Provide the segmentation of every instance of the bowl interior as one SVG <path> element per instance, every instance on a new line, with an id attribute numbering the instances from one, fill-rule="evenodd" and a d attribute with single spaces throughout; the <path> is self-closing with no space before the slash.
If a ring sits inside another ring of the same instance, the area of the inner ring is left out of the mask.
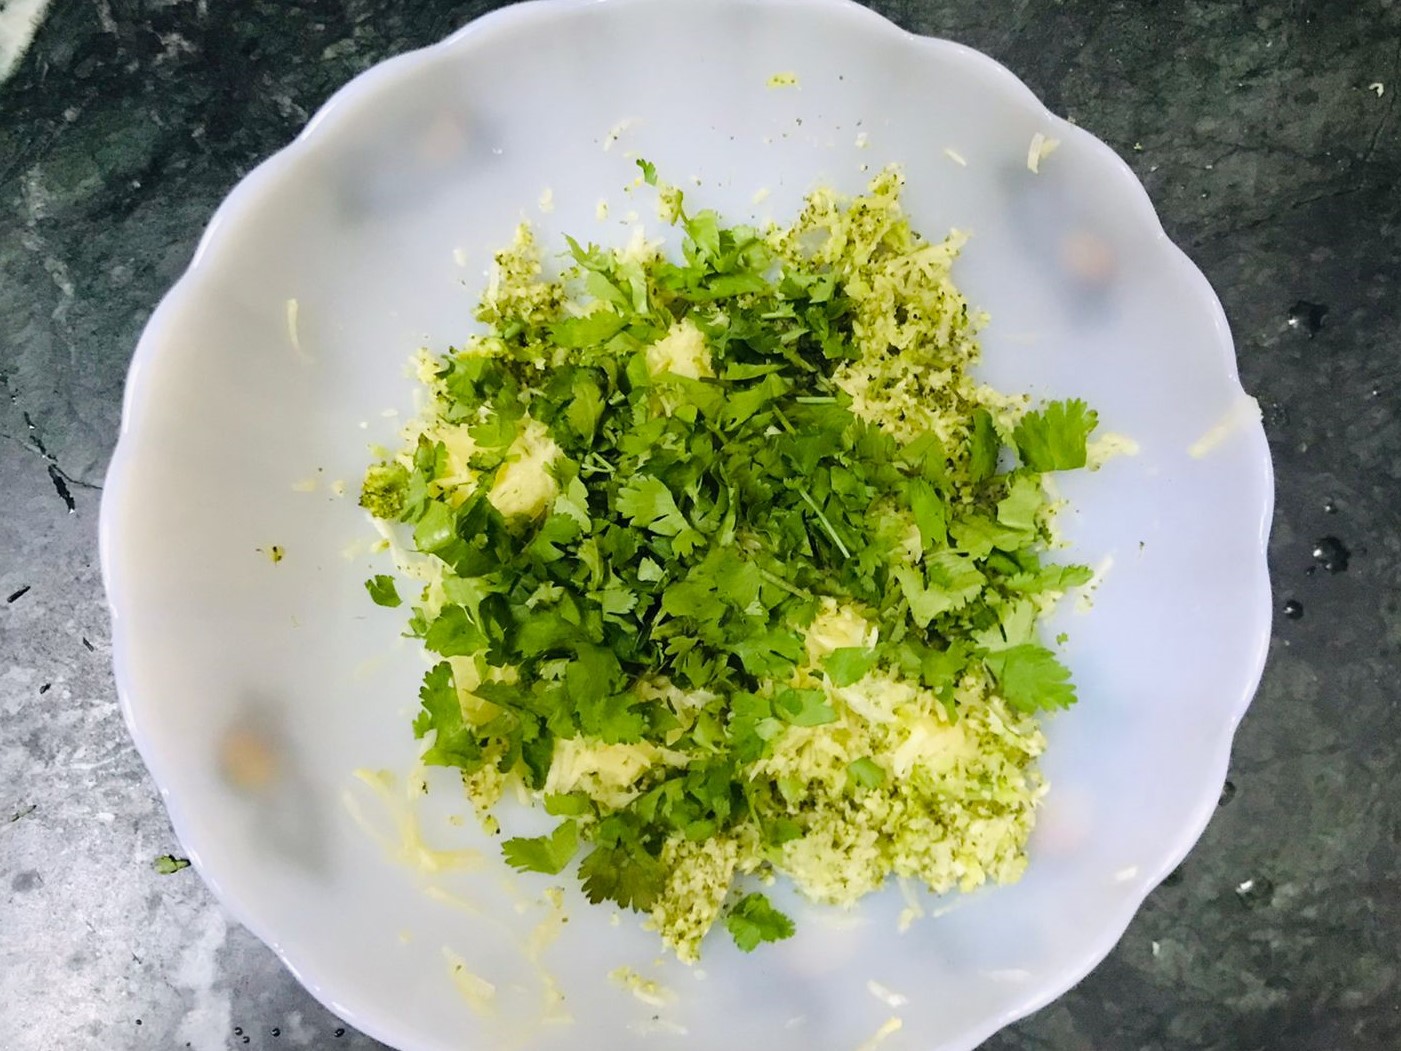
<path id="1" fill-rule="evenodd" d="M 1237 383 L 1230 337 L 1211 289 L 1163 235 L 1139 184 L 1103 144 L 1053 117 L 1001 66 L 954 44 L 911 38 L 858 7 L 826 2 L 619 3 L 524 5 L 495 15 L 440 46 L 386 63 L 341 92 L 295 145 L 255 172 L 221 209 L 192 269 L 152 319 L 132 370 L 124 431 L 104 506 L 103 554 L 114 612 L 119 683 L 133 730 L 199 870 L 241 920 L 273 945 L 315 994 L 357 1026 L 400 1048 L 650 1046 L 683 1028 L 708 1047 L 761 1035 L 770 1048 L 856 1047 L 893 1014 L 905 1024 L 887 1045 L 962 1050 L 1065 989 L 1108 951 L 1144 895 L 1195 841 L 1218 793 L 1233 729 L 1257 682 L 1269 620 L 1263 549 L 1271 495 L 1266 444 Z M 432 772 L 428 796 L 411 800 L 404 781 L 416 751 L 408 730 L 423 662 L 415 643 L 400 638 L 404 612 L 371 606 L 361 582 L 390 566 L 353 498 L 372 443 L 392 444 L 415 399 L 404 365 L 415 349 L 461 343 L 492 252 L 525 217 L 552 250 L 565 233 L 610 244 L 627 240 L 630 211 L 660 235 L 651 191 L 630 189 L 640 154 L 697 202 L 735 218 L 787 220 L 815 184 L 855 192 L 888 161 L 903 165 L 914 224 L 932 238 L 956 226 L 972 235 L 955 275 L 972 301 L 989 312 L 983 376 L 1003 390 L 1085 398 L 1141 451 L 1065 481 L 1069 556 L 1107 569 L 1089 612 L 1058 615 L 1082 702 L 1051 721 L 1044 769 L 1053 785 L 1019 885 L 923 905 L 934 915 L 897 934 L 902 898 L 894 888 L 845 915 L 798 905 L 799 936 L 748 957 L 715 936 L 700 974 L 659 960 L 655 936 L 568 891 L 563 932 L 536 954 L 529 944 L 553 923 L 545 876 L 510 879 L 447 771 Z M 481 864 L 417 872 L 397 858 L 412 822 L 435 848 L 481 850 Z M 674 992 L 661 1007 L 640 1001 L 606 976 L 626 964 Z M 494 1011 L 476 1011 L 456 962 L 497 985 Z M 1033 175 L 1026 154 L 1036 132 L 1062 141 Z M 378 791 L 353 776 L 357 768 L 394 771 L 394 787 Z M 909 998 L 896 1009 L 866 991 L 871 979 Z M 1205 456 L 1188 450 L 1225 420 Z M 778 72 L 795 73 L 796 86 L 769 87 Z"/>

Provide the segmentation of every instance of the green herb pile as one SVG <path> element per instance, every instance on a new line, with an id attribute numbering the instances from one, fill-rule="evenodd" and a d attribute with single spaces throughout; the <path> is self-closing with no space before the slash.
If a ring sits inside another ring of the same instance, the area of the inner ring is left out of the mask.
<path id="1" fill-rule="evenodd" d="M 560 822 L 550 835 L 504 840 L 505 860 L 520 870 L 557 874 L 574 862 L 587 897 L 647 913 L 666 943 L 688 961 L 718 919 L 744 950 L 793 934 L 793 923 L 755 888 L 784 872 L 808 898 L 847 906 L 895 874 L 940 891 L 1017 878 L 1042 785 L 1034 763 L 1044 744 L 1035 714 L 1076 701 L 1067 670 L 1036 635 L 1036 619 L 1091 572 L 1045 561 L 1051 509 L 1042 474 L 1084 467 L 1095 414 L 1077 400 L 1029 408 L 972 379 L 978 321 L 948 277 L 960 241 L 928 242 L 913 232 L 899 205 L 900 173 L 887 170 L 854 200 L 817 190 L 789 229 L 725 226 L 713 211 L 688 212 L 681 194 L 639 163 L 682 239 L 676 256 L 638 238 L 624 251 L 570 243 L 568 269 L 550 278 L 528 228 L 501 254 L 476 315 L 484 331 L 421 370 L 433 398 L 405 448 L 367 471 L 361 504 L 379 519 L 408 526 L 421 559 L 404 568 L 420 587 L 408 628 L 438 660 L 425 676 L 414 733 L 426 741 L 425 763 L 457 767 L 487 823 L 504 787 L 516 780 Z M 400 604 L 393 577 L 366 582 L 376 603 Z"/>

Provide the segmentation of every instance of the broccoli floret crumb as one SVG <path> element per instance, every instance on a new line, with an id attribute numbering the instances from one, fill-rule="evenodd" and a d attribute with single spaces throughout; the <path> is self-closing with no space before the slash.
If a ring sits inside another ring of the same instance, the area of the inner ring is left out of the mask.
<path id="1" fill-rule="evenodd" d="M 405 506 L 409 475 L 407 469 L 397 462 L 384 462 L 370 466 L 363 481 L 359 503 L 361 507 L 377 518 L 384 520 L 398 520 L 402 514 Z"/>

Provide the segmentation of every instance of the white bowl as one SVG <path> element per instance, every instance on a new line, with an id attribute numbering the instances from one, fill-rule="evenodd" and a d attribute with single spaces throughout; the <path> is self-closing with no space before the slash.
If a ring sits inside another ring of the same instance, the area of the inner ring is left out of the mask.
<path id="1" fill-rule="evenodd" d="M 1234 728 L 1258 683 L 1270 623 L 1265 548 L 1273 488 L 1263 429 L 1239 385 L 1228 326 L 1207 282 L 1164 234 L 1139 183 L 1104 144 L 1053 116 L 1003 67 L 963 46 L 911 36 L 852 3 L 613 0 L 520 4 L 479 20 L 442 44 L 383 63 L 338 93 L 292 145 L 248 176 L 219 209 L 188 271 L 155 312 L 137 350 L 102 509 L 102 557 L 113 614 L 118 687 L 130 727 L 197 869 L 234 915 L 273 947 L 314 995 L 354 1026 L 398 1048 L 741 1046 L 853 1049 L 898 1015 L 886 1048 L 966 1049 L 1070 987 L 1110 950 L 1146 894 L 1188 851 L 1214 809 Z M 745 957 L 719 936 L 708 943 L 703 978 L 659 957 L 655 936 L 568 892 L 569 925 L 541 957 L 575 1022 L 539 1024 L 546 979 L 520 943 L 546 915 L 543 876 L 509 883 L 485 835 L 448 817 L 466 810 L 449 771 L 436 771 L 418 814 L 426 836 L 440 846 L 485 845 L 486 868 L 423 875 L 392 858 L 381 841 L 416 803 L 379 798 L 351 775 L 357 767 L 407 772 L 416 751 L 408 729 L 423 664 L 398 611 L 372 607 L 361 582 L 390 564 L 368 553 L 368 526 L 353 497 L 372 440 L 391 444 L 414 401 L 403 363 L 415 348 L 461 342 L 489 255 L 527 215 L 550 246 L 565 232 L 617 242 L 629 207 L 652 219 L 651 203 L 620 191 L 635 176 L 634 153 L 729 217 L 790 217 L 804 192 L 823 182 L 851 192 L 888 161 L 904 165 L 915 225 L 936 238 L 955 225 L 973 234 L 955 274 L 972 300 L 989 311 L 983 374 L 1002 389 L 1089 399 L 1108 430 L 1131 435 L 1142 451 L 1065 481 L 1073 557 L 1108 569 L 1089 615 L 1063 614 L 1080 705 L 1049 721 L 1049 794 L 1020 884 L 925 905 L 938 913 L 897 934 L 901 897 L 894 888 L 842 916 L 803 906 L 796 938 Z M 450 970 L 454 959 L 498 986 L 494 1018 L 473 1011 Z M 640 1001 L 606 975 L 628 964 L 675 993 L 661 1008 Z M 263 781 L 246 765 L 242 789 L 225 774 L 231 751 L 264 748 L 277 771 Z M 1061 141 L 1033 175 L 1026 154 L 1037 132 Z M 895 1007 L 869 992 L 871 979 L 908 1000 Z M 796 86 L 769 87 L 780 72 L 795 73 Z M 599 198 L 612 200 L 611 220 L 595 217 Z"/>

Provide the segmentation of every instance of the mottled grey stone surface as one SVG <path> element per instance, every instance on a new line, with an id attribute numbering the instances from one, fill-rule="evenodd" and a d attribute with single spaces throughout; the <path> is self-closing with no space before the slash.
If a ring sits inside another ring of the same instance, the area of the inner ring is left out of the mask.
<path id="1" fill-rule="evenodd" d="M 1073 992 L 987 1044 L 997 1051 L 1390 1051 L 1401 1046 L 1401 250 L 1401 5 L 1390 0 L 1120 0 L 888 0 L 874 5 L 906 27 L 968 42 L 1008 64 L 1052 106 L 1113 144 L 1144 180 L 1170 233 L 1204 269 L 1221 296 L 1237 337 L 1243 379 L 1263 403 L 1279 481 L 1271 555 L 1278 600 L 1302 603 L 1302 619 L 1279 619 L 1264 684 L 1236 742 L 1230 797 L 1183 868 L 1151 896 L 1116 952 Z M 439 38 L 492 4 L 371 0 L 59 0 L 0 96 L 0 1047 L 7 1051 L 152 1048 L 376 1047 L 318 1007 L 260 944 L 227 920 L 191 871 L 157 876 L 151 860 L 179 848 L 116 707 L 95 540 L 100 479 L 115 438 L 123 376 L 142 322 L 184 266 L 214 205 L 259 159 L 286 142 L 333 89 L 379 59 Z M 1353 553 L 1346 573 L 1309 572 L 1315 540 L 1332 533 Z"/>

